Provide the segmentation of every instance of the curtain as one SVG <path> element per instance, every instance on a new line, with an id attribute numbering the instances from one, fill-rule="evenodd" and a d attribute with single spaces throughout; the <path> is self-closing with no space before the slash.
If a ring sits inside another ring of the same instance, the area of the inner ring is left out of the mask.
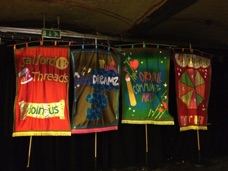
<path id="1" fill-rule="evenodd" d="M 13 128 L 14 104 L 16 79 L 13 46 L 1 45 L 0 48 L 1 65 L 0 70 L 0 92 L 1 96 L 0 101 L 0 170 L 9 171 L 16 170 L 47 171 L 54 170 L 58 171 L 67 170 L 78 170 L 83 171 L 94 170 L 94 134 L 75 134 L 71 136 L 33 136 L 30 163 L 30 168 L 26 168 L 29 142 L 29 137 L 12 137 Z M 145 129 L 144 125 L 134 124 L 125 124 L 119 123 L 118 131 L 111 131 L 101 132 L 97 134 L 97 168 L 104 170 L 108 170 L 124 168 L 136 168 L 132 166 L 143 166 L 145 159 Z M 227 129 L 227 118 L 226 107 L 227 103 L 226 96 L 228 95 L 226 89 L 228 84 L 225 80 L 228 69 L 226 61 L 222 63 L 213 57 L 212 61 L 213 65 L 211 66 L 213 70 L 212 74 L 210 99 L 208 107 L 208 113 L 210 117 L 208 119 L 208 131 L 200 131 L 200 138 L 202 159 L 206 159 L 213 164 L 213 159 L 228 155 L 227 145 L 228 141 L 228 136 L 225 130 Z M 187 165 L 191 164 L 197 160 L 197 147 L 196 132 L 192 130 L 180 132 L 178 124 L 173 125 L 148 125 L 148 133 L 149 147 L 148 162 L 151 167 L 155 168 L 168 162 L 178 164 L 183 163 Z M 174 118 L 175 123 L 178 123 L 175 87 L 175 80 L 174 61 L 170 60 L 169 95 L 169 111 Z M 70 74 L 69 95 L 69 102 L 72 107 L 74 91 L 74 83 L 72 74 Z M 122 116 L 122 106 L 121 102 L 119 106 L 120 112 L 120 120 Z M 120 88 L 120 100 L 123 92 Z M 70 106 L 69 111 L 71 112 L 72 108 Z"/>

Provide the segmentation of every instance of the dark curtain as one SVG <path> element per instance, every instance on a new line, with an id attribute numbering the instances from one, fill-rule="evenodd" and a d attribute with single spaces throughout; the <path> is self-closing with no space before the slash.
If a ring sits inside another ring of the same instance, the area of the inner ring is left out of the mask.
<path id="1" fill-rule="evenodd" d="M 40 136 L 32 138 L 32 145 L 31 152 L 30 167 L 26 168 L 28 157 L 29 141 L 30 137 L 12 137 L 14 100 L 15 96 L 15 70 L 13 46 L 1 45 L 0 50 L 0 58 L 1 62 L 0 73 L 0 133 L 0 170 L 8 171 L 37 170 L 47 171 L 78 170 L 82 171 L 100 169 L 105 170 L 129 167 L 138 167 L 148 165 L 152 167 L 168 162 L 197 161 L 199 157 L 197 147 L 197 136 L 196 131 L 190 131 L 180 132 L 177 119 L 176 99 L 175 92 L 174 69 L 173 61 L 171 60 L 170 72 L 169 105 L 170 114 L 175 118 L 175 126 L 170 126 L 148 125 L 148 131 L 149 151 L 147 156 L 145 152 L 145 125 L 137 125 L 123 124 L 119 123 L 119 130 L 99 133 L 97 133 L 97 156 L 96 161 L 94 156 L 95 152 L 94 146 L 95 134 L 78 134 L 67 137 L 48 137 Z M 208 131 L 200 131 L 201 155 L 202 159 L 205 160 L 228 154 L 227 143 L 228 145 L 228 136 L 227 132 L 228 126 L 227 101 L 228 91 L 227 75 L 228 69 L 226 61 L 221 62 L 216 58 L 212 58 L 212 74 L 211 89 L 209 105 L 209 120 Z M 73 102 L 73 82 L 71 80 L 69 94 L 69 102 Z M 120 120 L 121 118 L 121 100 L 120 102 Z"/>

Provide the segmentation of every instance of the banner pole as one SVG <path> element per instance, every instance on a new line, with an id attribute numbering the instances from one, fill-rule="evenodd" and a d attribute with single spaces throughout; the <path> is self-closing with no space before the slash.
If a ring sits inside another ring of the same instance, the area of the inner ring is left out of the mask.
<path id="1" fill-rule="evenodd" d="M 31 152 L 32 140 L 32 136 L 30 136 L 30 140 L 29 145 L 28 155 L 27 168 L 29 168 L 30 164 L 30 156 Z"/>
<path id="2" fill-rule="evenodd" d="M 97 132 L 95 132 L 95 144 L 94 142 L 95 146 L 95 155 L 94 160 L 95 164 L 94 162 L 95 167 L 95 171 L 97 170 Z M 95 45 L 96 50 L 97 48 L 97 39 L 96 37 L 94 41 Z"/>
<path id="3" fill-rule="evenodd" d="M 149 152 L 148 147 L 148 133 L 147 124 L 145 124 L 145 166 L 144 166 L 139 169 L 143 171 L 147 171 L 151 170 L 148 166 L 148 150 Z"/>
<path id="4" fill-rule="evenodd" d="M 145 139 L 146 143 L 145 141 L 146 149 L 146 167 L 148 164 L 148 135 L 147 124 L 145 124 Z"/>
<path id="5" fill-rule="evenodd" d="M 197 128 L 197 138 L 198 152 L 198 159 L 199 165 L 201 162 L 201 157 L 200 144 L 200 140 L 199 131 Z"/>
<path id="6" fill-rule="evenodd" d="M 95 132 L 95 137 L 94 142 L 95 140 L 94 145 L 95 143 L 95 148 L 94 161 L 95 163 L 94 164 L 95 168 L 94 166 L 95 170 L 96 171 L 97 169 L 97 132 Z"/>

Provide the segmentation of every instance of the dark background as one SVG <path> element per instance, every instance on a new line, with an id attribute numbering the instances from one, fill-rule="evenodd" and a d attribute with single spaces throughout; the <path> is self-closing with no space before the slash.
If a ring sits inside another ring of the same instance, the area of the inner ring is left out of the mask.
<path id="1" fill-rule="evenodd" d="M 107 170 L 111 168 L 119 168 L 135 166 L 143 166 L 146 164 L 145 143 L 145 125 L 139 125 L 121 124 L 119 121 L 119 130 L 99 133 L 97 133 L 97 162 L 93 161 L 95 152 L 94 145 L 95 134 L 79 134 L 68 137 L 34 136 L 32 140 L 30 167 L 26 168 L 28 158 L 29 140 L 30 137 L 12 137 L 13 123 L 13 115 L 15 92 L 15 69 L 13 47 L 5 45 L 0 45 L 0 57 L 1 61 L 0 74 L 1 84 L 0 91 L 0 170 L 8 171 L 37 170 L 47 171 L 78 170 L 92 170 L 96 168 Z M 149 165 L 153 166 L 169 162 L 198 161 L 199 157 L 197 149 L 197 131 L 188 131 L 180 132 L 177 117 L 174 74 L 174 64 L 171 59 L 170 69 L 169 106 L 170 114 L 175 118 L 175 126 L 170 126 L 148 125 L 148 131 L 149 151 L 147 156 Z M 227 132 L 228 126 L 227 100 L 228 92 L 227 88 L 228 86 L 227 79 L 228 65 L 226 59 L 213 56 L 212 61 L 211 89 L 208 112 L 209 122 L 208 131 L 199 131 L 200 134 L 201 152 L 202 161 L 228 155 L 228 136 Z M 227 56 L 227 52 L 216 51 L 210 52 L 210 49 L 205 49 L 206 52 L 212 53 L 218 53 Z M 73 98 L 72 84 L 69 89 L 70 98 L 69 103 Z M 120 102 L 120 120 L 121 118 L 121 100 Z"/>

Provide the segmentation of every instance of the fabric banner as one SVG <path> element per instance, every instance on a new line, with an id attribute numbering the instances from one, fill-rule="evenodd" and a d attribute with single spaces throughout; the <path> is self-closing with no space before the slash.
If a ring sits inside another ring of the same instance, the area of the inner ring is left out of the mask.
<path id="1" fill-rule="evenodd" d="M 169 76 L 170 55 L 170 51 L 164 51 L 159 49 L 145 48 L 133 48 L 124 50 L 123 56 L 121 61 L 122 73 L 122 101 L 123 105 L 122 110 L 122 123 L 137 124 L 146 124 L 169 125 L 174 125 L 174 121 L 173 117 L 169 114 L 168 109 L 168 98 Z"/>
<path id="2" fill-rule="evenodd" d="M 114 130 L 118 130 L 118 112 L 119 108 L 118 104 L 119 100 L 119 55 L 110 51 L 105 51 L 97 49 L 84 49 L 80 50 L 76 50 L 71 52 L 72 58 L 73 69 L 74 79 L 74 102 L 72 120 L 71 124 L 72 126 L 72 134 L 81 133 L 85 133 L 100 132 Z"/>
<path id="3" fill-rule="evenodd" d="M 69 60 L 70 56 L 68 48 L 48 47 L 31 47 L 29 48 L 15 49 L 16 81 L 16 94 L 14 106 L 14 121 L 13 136 L 71 136 L 71 131 L 69 115 L 68 97 L 69 75 Z"/>
<path id="4" fill-rule="evenodd" d="M 179 53 L 175 53 L 175 66 L 176 88 L 177 100 L 178 118 L 180 127 L 180 131 L 193 130 L 207 130 L 207 121 L 208 117 L 207 112 L 210 88 L 211 72 L 211 60 L 207 58 L 198 55 L 192 54 Z"/>

